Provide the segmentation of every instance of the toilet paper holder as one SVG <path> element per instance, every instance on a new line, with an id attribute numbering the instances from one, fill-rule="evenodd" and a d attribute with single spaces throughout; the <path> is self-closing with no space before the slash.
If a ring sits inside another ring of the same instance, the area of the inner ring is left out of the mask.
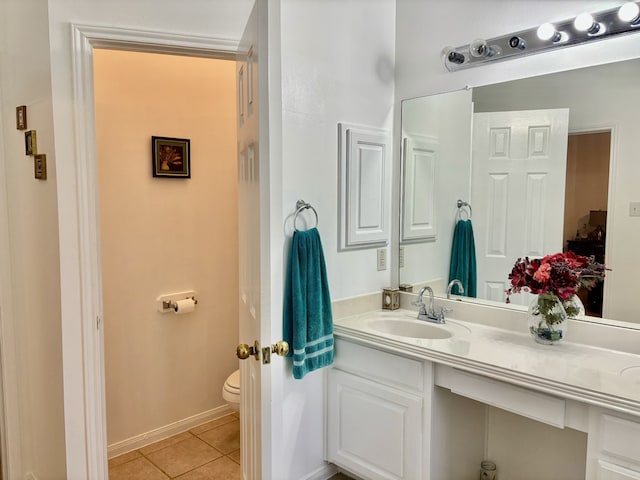
<path id="1" fill-rule="evenodd" d="M 177 302 L 175 302 L 170 300 L 168 301 L 163 301 L 162 303 L 163 307 L 163 311 L 165 310 L 169 310 L 173 309 L 175 311 L 177 308 Z M 194 297 L 190 297 L 194 302 L 197 306 L 197 301 Z"/>
<path id="2" fill-rule="evenodd" d="M 163 295 L 159 296 L 156 300 L 157 306 L 158 311 L 162 313 L 176 312 L 177 307 L 177 303 L 179 300 L 192 299 L 197 306 L 196 291 L 187 291 L 185 292 L 181 292 Z"/>

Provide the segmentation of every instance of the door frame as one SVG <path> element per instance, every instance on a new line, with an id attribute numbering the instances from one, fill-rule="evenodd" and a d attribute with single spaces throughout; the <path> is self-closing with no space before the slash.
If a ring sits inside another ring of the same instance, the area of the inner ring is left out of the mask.
<path id="1" fill-rule="evenodd" d="M 611 207 L 615 205 L 615 190 L 614 186 L 618 167 L 617 157 L 618 131 L 619 128 L 617 124 L 600 124 L 596 125 L 585 125 L 573 128 L 569 128 L 568 135 L 575 135 L 599 133 L 610 132 L 609 167 L 608 189 L 607 204 L 607 215 L 605 251 L 605 263 L 609 265 L 613 264 L 612 260 L 615 256 L 612 246 L 616 237 L 614 229 L 612 227 L 615 214 L 615 209 Z M 604 281 L 603 293 L 602 318 L 609 318 L 608 300 L 612 290 L 611 282 Z M 603 320 L 591 316 L 590 320 L 598 323 Z"/>
<path id="2" fill-rule="evenodd" d="M 235 60 L 240 41 L 111 27 L 71 24 L 73 71 L 72 105 L 75 129 L 73 133 L 75 188 L 74 195 L 66 196 L 59 207 L 77 213 L 60 217 L 59 224 L 60 231 L 74 232 L 78 242 L 77 257 L 70 259 L 61 258 L 60 270 L 62 287 L 61 294 L 63 318 L 69 313 L 68 321 L 64 321 L 62 333 L 63 344 L 64 401 L 67 473 L 69 478 L 89 478 L 97 480 L 108 479 L 104 361 L 104 338 L 102 324 L 102 298 L 97 169 L 95 113 L 94 108 L 93 49 L 99 48 Z"/>

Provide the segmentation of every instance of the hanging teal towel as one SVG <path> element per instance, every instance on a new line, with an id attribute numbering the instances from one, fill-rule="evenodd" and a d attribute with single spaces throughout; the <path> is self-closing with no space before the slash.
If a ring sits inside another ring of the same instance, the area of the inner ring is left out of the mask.
<path id="1" fill-rule="evenodd" d="M 331 303 L 324 257 L 319 233 L 316 227 L 306 231 L 295 231 L 292 240 L 285 287 L 283 336 L 290 346 L 288 356 L 293 356 L 293 374 L 295 379 L 301 379 L 309 372 L 332 364 L 334 353 L 333 323 Z"/>
<path id="2" fill-rule="evenodd" d="M 471 297 L 477 297 L 476 275 L 477 277 L 475 245 L 472 225 L 471 220 L 459 220 L 456 224 L 453 236 L 449 281 L 456 279 L 460 280 L 464 289 L 464 295 Z M 453 286 L 452 293 L 456 294 L 460 294 L 457 285 Z"/>

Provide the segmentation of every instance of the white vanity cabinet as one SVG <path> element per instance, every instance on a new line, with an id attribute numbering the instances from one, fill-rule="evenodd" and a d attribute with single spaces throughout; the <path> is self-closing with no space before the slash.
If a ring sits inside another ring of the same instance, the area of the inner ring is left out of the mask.
<path id="1" fill-rule="evenodd" d="M 402 339 L 379 332 L 368 325 L 380 315 L 365 313 L 338 321 L 334 365 L 326 371 L 326 459 L 362 479 L 474 480 L 478 478 L 481 461 L 486 458 L 497 462 L 499 478 L 525 480 L 640 480 L 640 405 L 637 400 L 637 380 L 612 373 L 640 362 L 638 355 L 570 343 L 564 349 L 546 349 L 524 342 L 522 336 L 505 330 L 468 323 L 470 334 L 441 341 Z M 558 374 L 557 365 L 563 368 L 555 381 L 548 381 L 547 372 Z"/>
<path id="2" fill-rule="evenodd" d="M 400 479 L 413 480 L 425 477 L 423 470 L 425 463 L 424 453 L 427 446 L 422 432 L 428 425 L 431 388 L 433 384 L 433 371 L 430 363 L 403 357 L 346 341 L 337 339 L 335 363 L 327 372 L 327 460 L 365 479 Z"/>
<path id="3" fill-rule="evenodd" d="M 588 464 L 587 480 L 640 480 L 640 419 L 593 408 L 591 412 L 589 431 Z"/>

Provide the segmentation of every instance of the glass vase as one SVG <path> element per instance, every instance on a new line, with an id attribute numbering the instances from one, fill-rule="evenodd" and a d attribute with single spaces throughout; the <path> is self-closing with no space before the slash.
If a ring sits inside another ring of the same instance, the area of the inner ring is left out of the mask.
<path id="1" fill-rule="evenodd" d="M 539 295 L 533 299 L 529 307 L 528 314 L 528 322 L 529 330 L 535 341 L 542 344 L 551 345 L 560 343 L 565 337 L 568 317 L 561 300 L 555 295 L 551 293 L 546 293 Z"/>
<path id="2" fill-rule="evenodd" d="M 580 317 L 584 317 L 585 313 L 585 309 L 583 304 L 581 300 L 578 295 L 574 294 L 572 297 L 567 300 L 562 302 L 566 313 L 568 318 L 573 319 Z"/>

